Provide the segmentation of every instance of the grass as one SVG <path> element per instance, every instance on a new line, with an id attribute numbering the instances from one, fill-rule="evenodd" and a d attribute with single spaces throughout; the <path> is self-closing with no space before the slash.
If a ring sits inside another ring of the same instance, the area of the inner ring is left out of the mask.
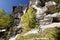
<path id="1" fill-rule="evenodd" d="M 40 39 L 41 40 L 42 38 L 45 39 L 46 37 L 46 40 L 59 40 L 60 36 L 60 28 L 50 28 L 45 30 L 41 33 L 36 34 L 32 34 L 25 36 L 18 36 L 16 40 L 31 40 L 31 39 L 35 40 Z"/>
<path id="2" fill-rule="evenodd" d="M 31 7 L 30 6 L 28 10 L 21 18 L 21 25 L 23 28 L 23 32 L 20 34 L 23 34 L 34 28 L 37 28 L 38 24 L 36 21 L 35 16 L 36 18 L 36 13 L 35 15 L 36 11 L 36 10 Z"/>

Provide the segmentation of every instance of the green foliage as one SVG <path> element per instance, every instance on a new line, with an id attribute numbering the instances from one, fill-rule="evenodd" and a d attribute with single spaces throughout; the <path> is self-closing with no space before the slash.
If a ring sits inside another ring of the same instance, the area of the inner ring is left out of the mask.
<path id="1" fill-rule="evenodd" d="M 56 5 L 56 9 L 59 13 L 60 11 L 60 4 Z"/>
<path id="2" fill-rule="evenodd" d="M 0 9 L 0 16 L 5 15 L 5 13 L 4 9 Z"/>
<path id="3" fill-rule="evenodd" d="M 56 2 L 56 6 L 52 6 L 48 7 L 47 13 L 51 13 L 60 12 L 60 0 L 50 0 Z"/>
<path id="4" fill-rule="evenodd" d="M 43 38 L 47 38 L 44 40 L 60 40 L 60 28 L 49 28 L 40 33 L 36 34 L 31 34 L 24 36 L 18 36 L 16 40 L 33 40 L 31 39 L 36 40 L 38 39 L 36 38 L 40 38 L 40 40 Z"/>
<path id="5" fill-rule="evenodd" d="M 0 28 L 4 28 L 8 26 L 11 21 L 11 20 L 10 16 L 4 16 L 0 17 Z"/>
<path id="6" fill-rule="evenodd" d="M 56 28 L 58 27 L 54 28 L 49 28 L 44 31 L 41 33 L 40 34 L 42 35 L 40 35 L 43 39 L 44 37 L 49 39 L 50 40 L 58 40 L 59 37 L 60 39 L 60 34 L 57 33 L 60 33 L 60 28 Z"/>
<path id="7" fill-rule="evenodd" d="M 58 4 L 60 4 L 60 0 L 50 0 L 56 2 Z"/>
<path id="8" fill-rule="evenodd" d="M 53 6 L 54 5 L 47 7 L 49 9 L 45 12 L 47 13 L 51 13 L 60 12 L 60 0 L 50 0 L 56 2 L 56 4 L 57 5 Z"/>
<path id="9" fill-rule="evenodd" d="M 27 13 L 22 16 L 22 26 L 24 27 L 28 27 L 32 28 L 36 27 L 36 23 L 37 23 L 35 18 L 36 16 L 35 17 L 36 13 L 35 15 L 36 11 L 37 10 L 35 10 L 31 7 L 30 7 L 27 12 Z"/>
<path id="10" fill-rule="evenodd" d="M 55 6 L 51 6 L 47 7 L 49 9 L 45 12 L 48 13 L 52 14 L 53 13 L 60 12 L 60 4 L 59 4 Z"/>
<path id="11" fill-rule="evenodd" d="M 55 1 L 57 3 L 56 8 L 56 9 L 59 13 L 60 9 L 60 0 L 52 0 Z"/>
<path id="12" fill-rule="evenodd" d="M 6 16 L 5 13 L 6 12 L 2 9 L 1 11 L 0 9 L 0 15 L 1 13 L 0 18 L 0 28 L 6 28 L 13 19 L 12 18 L 10 14 Z"/>
<path id="13" fill-rule="evenodd" d="M 29 7 L 28 12 L 27 10 L 26 14 L 24 14 L 21 18 L 21 24 L 24 29 L 22 34 L 23 34 L 32 29 L 33 28 L 38 27 L 38 23 L 36 21 L 36 17 L 35 19 L 36 15 L 35 12 L 36 14 L 36 10 L 31 7 Z"/>

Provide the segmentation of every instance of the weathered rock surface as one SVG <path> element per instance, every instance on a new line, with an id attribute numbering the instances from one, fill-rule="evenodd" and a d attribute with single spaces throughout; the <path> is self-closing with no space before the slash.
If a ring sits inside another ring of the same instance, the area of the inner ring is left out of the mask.
<path id="1" fill-rule="evenodd" d="M 37 22 L 39 22 L 39 26 L 43 32 L 44 29 L 47 29 L 47 28 L 60 27 L 60 23 L 54 23 L 57 22 L 57 21 L 60 22 L 60 12 L 59 13 L 58 12 L 57 13 L 49 14 L 47 15 L 45 12 L 47 9 L 48 6 L 56 5 L 56 3 L 54 1 L 48 1 L 46 0 L 46 2 L 44 2 L 44 0 L 42 1 L 42 0 L 39 1 L 39 0 L 30 0 L 30 3 L 29 6 L 33 7 L 35 9 L 38 11 L 36 12 L 36 20 L 37 20 Z M 33 29 L 26 33 L 24 35 L 32 34 L 32 33 L 35 34 L 35 33 L 38 33 L 39 29 Z M 9 40 L 12 40 L 12 39 L 15 40 L 15 38 L 17 38 L 16 36 L 18 36 L 18 34 L 15 36 L 15 37 L 13 37 L 10 39 Z M 38 2 L 40 4 L 39 2 L 41 1 L 42 4 L 44 4 L 44 5 L 38 5 Z M 21 25 L 17 26 L 17 28 L 20 28 L 21 27 Z M 37 5 L 38 5 L 38 6 Z M 26 10 L 25 10 L 26 11 Z M 19 15 L 18 16 L 19 16 Z M 56 19 L 57 19 L 57 20 Z M 53 22 L 53 23 L 52 23 Z"/>

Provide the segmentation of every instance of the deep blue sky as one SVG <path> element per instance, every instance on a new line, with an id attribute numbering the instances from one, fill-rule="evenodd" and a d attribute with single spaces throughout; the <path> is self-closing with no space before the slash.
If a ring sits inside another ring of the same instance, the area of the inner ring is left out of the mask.
<path id="1" fill-rule="evenodd" d="M 30 1 L 26 0 L 0 0 L 0 9 L 4 8 L 5 12 L 11 12 L 12 10 L 12 6 L 18 6 L 20 4 L 26 4 Z"/>

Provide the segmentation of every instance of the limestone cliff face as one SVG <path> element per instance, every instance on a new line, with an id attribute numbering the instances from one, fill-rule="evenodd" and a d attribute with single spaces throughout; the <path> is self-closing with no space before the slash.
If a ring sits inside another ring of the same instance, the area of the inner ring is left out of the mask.
<path id="1" fill-rule="evenodd" d="M 22 5 L 14 7 L 13 6 L 13 10 L 12 14 L 14 18 L 20 18 L 17 16 L 22 16 L 26 11 L 26 10 L 28 7 L 28 5 Z"/>
<path id="2" fill-rule="evenodd" d="M 24 13 L 25 15 L 26 10 L 27 12 L 28 5 L 21 5 L 19 6 L 14 6 L 13 8 L 12 15 L 14 19 L 14 23 L 12 24 L 18 25 L 20 23 L 21 17 Z"/>
<path id="3" fill-rule="evenodd" d="M 54 12 L 53 14 L 51 15 L 51 13 L 49 14 L 46 13 L 47 10 L 48 10 L 48 7 L 50 7 L 50 6 L 55 6 L 57 4 L 54 1 L 50 1 L 50 0 L 30 0 L 29 4 L 28 5 L 24 5 L 24 6 L 19 6 L 15 8 L 14 12 L 13 12 L 13 17 L 15 18 L 16 22 L 15 23 L 17 22 L 18 19 L 20 19 L 20 18 L 22 15 L 25 14 L 29 7 L 29 6 L 33 7 L 35 9 L 38 11 L 36 12 L 36 19 L 40 24 L 45 25 L 45 24 L 49 24 L 52 23 L 56 19 L 56 17 L 53 17 L 54 14 L 55 14 Z M 57 14 L 59 14 L 58 12 Z M 58 18 L 58 19 L 60 19 Z M 59 21 L 59 20 L 58 21 Z"/>
<path id="4" fill-rule="evenodd" d="M 60 18 L 58 17 L 53 16 L 56 14 L 57 14 L 60 15 L 60 13 L 56 13 L 50 14 L 52 13 L 46 13 L 47 10 L 51 10 L 47 7 L 54 6 L 57 4 L 53 1 L 47 0 L 30 0 L 29 4 L 27 5 L 19 6 L 14 9 L 13 14 L 14 19 L 15 17 L 15 22 L 13 23 L 16 23 L 18 21 L 19 23 L 18 19 L 19 21 L 21 17 L 24 13 L 25 14 L 29 7 L 30 6 L 35 9 L 37 10 L 36 15 L 36 19 L 39 23 L 40 24 L 42 25 L 49 24 L 55 21 L 58 22 L 60 22 Z M 56 18 L 57 20 L 58 21 L 55 20 Z M 57 16 L 58 15 L 56 15 L 56 16 Z"/>
<path id="5" fill-rule="evenodd" d="M 41 7 L 45 6 L 45 2 L 51 1 L 49 0 L 30 0 L 29 6 L 30 4 L 30 6 L 35 4 L 36 6 L 40 7 L 41 5 Z"/>
<path id="6" fill-rule="evenodd" d="M 30 4 L 29 5 L 38 11 L 36 12 L 36 19 L 39 22 L 40 25 L 46 25 L 46 24 L 49 24 L 53 22 L 60 22 L 59 19 L 60 19 L 59 17 L 57 17 L 58 15 L 60 15 L 60 13 L 57 13 L 55 14 L 55 13 L 52 14 L 51 13 L 50 14 L 49 13 L 48 14 L 46 12 L 48 10 L 48 7 L 50 7 L 50 6 L 55 6 L 56 4 L 54 1 L 50 1 L 50 0 L 30 0 Z M 58 14 L 57 16 L 56 14 Z M 57 19 L 56 21 L 55 19 Z M 55 15 L 55 16 L 54 15 Z M 56 17 L 55 17 L 56 16 Z"/>
<path id="7" fill-rule="evenodd" d="M 47 0 L 30 0 L 29 4 L 27 5 L 29 6 L 24 5 L 26 6 L 21 6 L 15 7 L 15 8 L 12 13 L 12 15 L 14 19 L 14 25 L 15 23 L 15 26 L 16 24 L 18 28 L 21 26 L 22 27 L 21 25 L 17 25 L 17 24 L 20 24 L 18 23 L 22 24 L 20 23 L 21 16 L 25 14 L 29 7 L 30 6 L 35 9 L 37 10 L 35 14 L 36 14 L 36 19 L 39 24 L 40 25 L 38 26 L 43 29 L 44 28 L 48 28 L 53 26 L 54 28 L 55 26 L 54 27 L 55 24 L 58 25 L 55 23 L 52 22 L 60 22 L 60 16 L 60 12 L 58 13 L 59 12 L 54 13 L 50 14 L 52 13 L 46 13 L 47 10 L 51 10 L 47 7 L 54 6 L 57 4 L 53 1 Z M 60 23 L 59 24 L 58 26 L 60 26 Z M 51 24 L 53 25 L 49 25 L 50 24 Z M 52 9 L 53 9 L 53 8 L 52 7 Z M 56 19 L 57 19 L 57 20 L 56 21 Z M 45 26 L 46 25 L 48 26 Z M 41 27 L 41 26 L 42 26 L 43 27 Z M 20 30 L 21 29 L 19 29 L 19 30 Z M 15 32 L 15 31 L 14 30 L 14 32 Z"/>

